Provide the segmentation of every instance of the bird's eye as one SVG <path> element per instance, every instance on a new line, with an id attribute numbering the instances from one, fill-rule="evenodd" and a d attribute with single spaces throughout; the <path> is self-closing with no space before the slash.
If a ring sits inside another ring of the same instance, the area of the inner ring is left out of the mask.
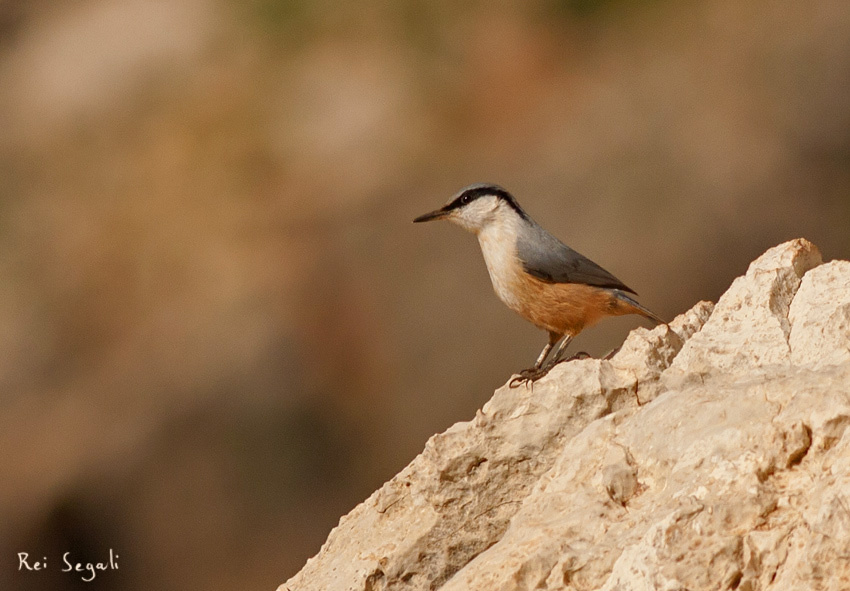
<path id="1" fill-rule="evenodd" d="M 471 196 L 468 194 L 464 194 L 466 195 L 461 196 L 460 202 L 463 206 L 464 205 L 468 204 L 471 200 Z"/>

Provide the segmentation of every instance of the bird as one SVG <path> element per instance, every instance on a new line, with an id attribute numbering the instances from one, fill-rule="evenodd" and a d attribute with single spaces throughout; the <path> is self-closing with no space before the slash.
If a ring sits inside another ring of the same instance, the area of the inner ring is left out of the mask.
<path id="1" fill-rule="evenodd" d="M 569 247 L 545 230 L 527 214 L 512 194 L 497 184 L 479 183 L 462 188 L 443 207 L 415 218 L 414 223 L 445 219 L 476 235 L 495 292 L 502 302 L 529 322 L 548 332 L 548 341 L 532 367 L 521 371 L 510 382 L 511 387 L 539 380 L 564 359 L 563 355 L 570 342 L 583 330 L 605 317 L 633 314 L 639 315 L 657 324 L 665 324 L 664 320 L 635 300 L 636 292 L 599 265 Z"/>

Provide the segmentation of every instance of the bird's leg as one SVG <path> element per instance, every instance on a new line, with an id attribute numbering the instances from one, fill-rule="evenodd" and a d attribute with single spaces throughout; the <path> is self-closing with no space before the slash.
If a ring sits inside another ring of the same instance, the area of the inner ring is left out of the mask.
<path id="1" fill-rule="evenodd" d="M 550 340 L 543 349 L 536 361 L 532 369 L 539 369 L 542 365 L 547 356 L 555 344 Z"/>
<path id="2" fill-rule="evenodd" d="M 552 359 L 549 363 L 544 366 L 543 363 L 549 353 L 562 335 L 549 331 L 549 341 L 542 351 L 533 367 L 519 372 L 518 376 L 512 379 L 509 384 L 511 388 L 516 387 L 522 383 L 532 383 L 544 376 L 559 362 L 559 358 L 562 353 L 573 337 L 569 335 L 564 336 L 562 341 Z"/>
<path id="3" fill-rule="evenodd" d="M 561 357 L 566 348 L 569 344 L 573 338 L 571 335 L 565 335 L 564 339 L 561 342 L 547 367 L 550 369 L 562 361 Z"/>

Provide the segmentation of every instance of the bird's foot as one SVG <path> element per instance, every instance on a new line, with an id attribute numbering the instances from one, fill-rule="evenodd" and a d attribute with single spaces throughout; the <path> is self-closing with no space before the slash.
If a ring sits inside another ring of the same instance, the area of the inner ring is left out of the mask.
<path id="1" fill-rule="evenodd" d="M 509 383 L 509 388 L 515 388 L 521 385 L 527 385 L 532 384 L 549 373 L 554 366 L 564 362 L 576 360 L 587 359 L 591 357 L 588 353 L 582 351 L 575 354 L 568 358 L 555 361 L 539 368 L 530 368 L 520 371 L 517 376 L 513 377 Z"/>
<path id="2" fill-rule="evenodd" d="M 554 364 L 551 364 L 540 368 L 531 368 L 520 371 L 518 375 L 512 378 L 509 384 L 509 388 L 515 388 L 521 385 L 525 385 L 532 384 L 536 381 L 544 376 L 550 371 Z"/>

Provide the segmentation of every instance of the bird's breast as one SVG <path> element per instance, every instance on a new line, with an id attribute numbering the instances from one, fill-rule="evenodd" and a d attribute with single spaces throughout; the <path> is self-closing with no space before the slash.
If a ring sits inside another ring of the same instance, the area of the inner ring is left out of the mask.
<path id="1" fill-rule="evenodd" d="M 629 310 L 621 310 L 611 303 L 615 301 L 612 290 L 576 283 L 551 283 L 543 281 L 525 272 L 516 249 L 516 233 L 511 233 L 511 226 L 491 228 L 478 234 L 478 238 L 489 274 L 496 294 L 510 308 L 535 325 L 554 333 L 576 335 L 584 328 L 593 324 L 600 318 L 607 315 L 616 315 L 634 312 Z"/>

